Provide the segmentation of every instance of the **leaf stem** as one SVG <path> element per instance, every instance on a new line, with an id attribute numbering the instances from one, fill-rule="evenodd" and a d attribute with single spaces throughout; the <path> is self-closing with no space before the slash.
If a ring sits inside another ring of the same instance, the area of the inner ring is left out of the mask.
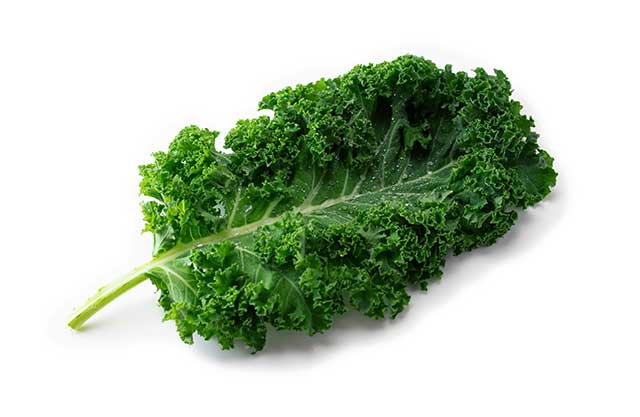
<path id="1" fill-rule="evenodd" d="M 153 260 L 134 269 L 108 284 L 102 287 L 82 305 L 74 310 L 67 324 L 73 329 L 77 330 L 91 317 L 112 301 L 118 297 L 147 279 L 146 272 L 158 264 L 157 260 Z"/>
<path id="2" fill-rule="evenodd" d="M 231 229 L 196 240 L 186 244 L 176 246 L 168 251 L 151 260 L 146 263 L 139 266 L 108 284 L 102 287 L 82 305 L 74 310 L 67 324 L 71 328 L 77 330 L 91 317 L 115 299 L 147 279 L 148 279 L 147 273 L 153 269 L 187 254 L 192 250 L 200 246 L 217 242 L 227 238 L 238 236 L 252 231 L 263 225 L 269 224 L 274 222 L 280 217 L 274 217 L 243 226 Z"/>

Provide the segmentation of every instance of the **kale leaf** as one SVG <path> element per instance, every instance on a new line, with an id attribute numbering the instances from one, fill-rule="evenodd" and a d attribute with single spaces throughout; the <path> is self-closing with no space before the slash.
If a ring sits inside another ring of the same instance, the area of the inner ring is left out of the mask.
<path id="1" fill-rule="evenodd" d="M 142 205 L 146 228 L 154 237 L 153 259 L 103 288 L 74 314 L 69 326 L 77 328 L 104 305 L 147 278 L 161 291 L 159 302 L 185 342 L 192 343 L 194 333 L 206 339 L 215 338 L 225 350 L 240 341 L 256 352 L 264 347 L 268 326 L 313 334 L 329 330 L 335 317 L 351 307 L 373 318 L 395 317 L 409 302 L 406 286 L 417 283 L 425 291 L 430 281 L 440 277 L 447 256 L 491 244 L 506 233 L 516 221 L 519 211 L 544 199 L 557 179 L 550 156 L 539 148 L 532 118 L 521 113 L 522 106 L 511 98 L 511 85 L 503 72 L 488 73 L 478 68 L 473 76 L 439 67 L 422 58 L 408 55 L 376 65 L 357 66 L 343 76 L 280 90 L 263 98 L 258 108 L 272 110 L 274 115 L 239 121 L 224 139 L 228 152 L 218 152 L 213 145 L 219 133 L 192 126 L 182 129 L 166 151 L 154 153 L 154 162 L 140 167 L 141 193 L 149 198 Z"/>

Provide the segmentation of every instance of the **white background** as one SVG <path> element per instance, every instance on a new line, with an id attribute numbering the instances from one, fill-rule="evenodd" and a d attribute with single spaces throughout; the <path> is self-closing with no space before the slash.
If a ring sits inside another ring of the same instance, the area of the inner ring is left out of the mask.
<path id="1" fill-rule="evenodd" d="M 0 8 L 0 320 L 0 414 L 5 415 L 114 416 L 338 415 L 531 416 L 640 415 L 640 299 L 638 199 L 639 119 L 638 13 L 630 2 L 463 2 L 295 2 L 291 4 L 224 2 L 57 1 L 2 1 Z M 66 328 L 64 317 L 102 284 L 149 258 L 151 238 L 140 234 L 137 166 L 150 160 L 150 152 L 164 150 L 178 130 L 189 123 L 226 132 L 238 118 L 255 116 L 259 98 L 286 85 L 339 75 L 358 63 L 379 62 L 409 52 L 461 70 L 502 68 L 511 79 L 517 96 L 536 120 L 541 144 L 556 158 L 559 185 L 544 203 L 524 214 L 516 227 L 499 244 L 448 260 L 443 280 L 424 294 L 414 293 L 410 308 L 393 322 L 376 322 L 351 314 L 339 319 L 331 332 L 312 338 L 297 334 L 270 334 L 267 349 L 253 357 L 242 350 L 221 352 L 215 342 L 183 345 L 170 322 L 164 324 L 152 285 L 144 283 L 102 311 L 79 333 Z"/>

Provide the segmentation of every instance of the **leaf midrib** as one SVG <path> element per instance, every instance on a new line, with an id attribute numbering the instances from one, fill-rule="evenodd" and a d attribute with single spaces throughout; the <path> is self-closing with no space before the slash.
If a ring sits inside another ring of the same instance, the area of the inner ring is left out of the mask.
<path id="1" fill-rule="evenodd" d="M 135 268 L 112 282 L 101 288 L 81 306 L 75 309 L 67 323 L 71 328 L 78 329 L 87 320 L 106 305 L 130 289 L 149 278 L 148 273 L 155 268 L 163 269 L 165 264 L 185 256 L 198 247 L 219 242 L 248 234 L 263 226 L 275 223 L 285 215 L 288 211 L 278 216 L 263 218 L 256 222 L 233 228 L 195 240 L 186 244 L 180 244 L 147 262 Z M 317 205 L 309 205 L 305 207 L 295 207 L 291 211 L 309 215 L 313 213 L 336 205 L 357 199 L 363 196 L 380 192 L 424 180 L 455 164 L 455 160 L 435 171 L 434 171 L 408 181 L 391 185 L 367 192 L 359 193 L 359 189 L 364 179 L 363 177 L 349 195 L 342 195 L 333 199 L 328 199 Z"/>
<path id="2" fill-rule="evenodd" d="M 263 219 L 258 221 L 241 226 L 227 229 L 221 232 L 200 238 L 185 244 L 180 244 L 155 258 L 151 262 L 147 263 L 141 273 L 145 273 L 168 262 L 179 258 L 189 253 L 196 248 L 219 242 L 252 233 L 259 228 L 265 226 L 272 224 L 283 218 L 288 211 L 280 215 Z M 303 214 L 310 214 L 318 211 L 372 194 L 383 192 L 391 188 L 404 186 L 424 180 L 453 165 L 453 161 L 436 170 L 428 173 L 424 175 L 405 182 L 401 182 L 367 192 L 357 193 L 357 186 L 352 193 L 340 196 L 332 199 L 328 199 L 317 205 L 306 205 L 293 208 L 291 211 Z"/>

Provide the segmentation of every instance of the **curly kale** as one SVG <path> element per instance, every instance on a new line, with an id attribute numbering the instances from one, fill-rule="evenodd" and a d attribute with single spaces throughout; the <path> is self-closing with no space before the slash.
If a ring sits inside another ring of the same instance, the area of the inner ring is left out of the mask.
<path id="1" fill-rule="evenodd" d="M 264 347 L 268 327 L 304 331 L 311 335 L 328 330 L 336 316 L 351 308 L 373 318 L 396 317 L 409 302 L 406 286 L 417 283 L 425 291 L 430 281 L 441 276 L 446 256 L 492 244 L 512 227 L 520 210 L 543 200 L 557 179 L 550 156 L 539 148 L 532 118 L 521 113 L 522 106 L 511 98 L 511 86 L 503 71 L 491 75 L 479 68 L 473 77 L 415 56 L 402 56 L 391 62 L 356 67 L 344 75 L 277 91 L 261 99 L 259 109 L 271 109 L 274 115 L 239 121 L 225 138 L 226 153 L 213 148 L 218 132 L 191 126 L 181 130 L 166 152 L 155 152 L 153 162 L 140 167 L 142 194 L 150 198 L 142 204 L 146 228 L 154 237 L 153 259 L 101 290 L 76 312 L 69 325 L 75 329 L 103 306 L 147 277 L 161 292 L 159 303 L 166 311 L 165 319 L 174 320 L 181 338 L 191 344 L 195 333 L 206 339 L 215 338 L 225 350 L 240 341 L 256 352 Z"/>

